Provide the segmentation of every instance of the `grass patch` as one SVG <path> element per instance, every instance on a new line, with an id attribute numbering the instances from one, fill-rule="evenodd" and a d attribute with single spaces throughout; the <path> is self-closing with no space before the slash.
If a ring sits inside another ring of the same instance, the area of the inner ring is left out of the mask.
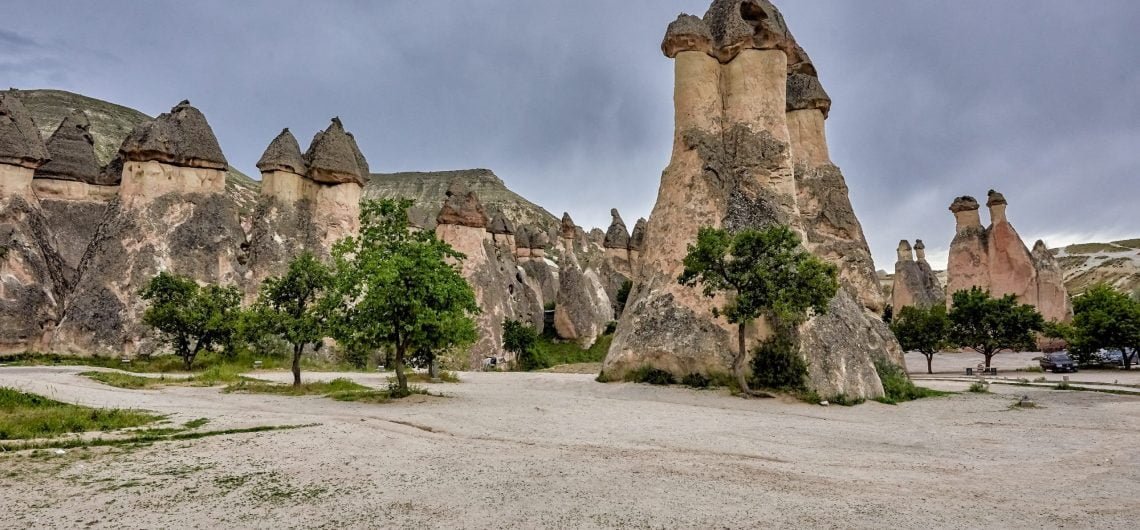
<path id="1" fill-rule="evenodd" d="M 948 395 L 949 393 L 916 386 L 902 368 L 885 363 L 875 363 L 885 392 L 885 396 L 877 399 L 878 402 L 894 405 L 903 402 Z"/>
<path id="2" fill-rule="evenodd" d="M 159 387 L 166 384 L 165 378 L 155 378 L 138 376 L 120 372 L 109 372 L 94 371 L 80 373 L 80 375 L 110 386 L 127 389 L 145 389 Z"/>
<path id="3" fill-rule="evenodd" d="M 676 384 L 677 382 L 674 376 L 669 372 L 652 367 L 648 365 L 644 365 L 635 370 L 628 372 L 623 378 L 624 382 L 641 383 L 663 386 Z"/>
<path id="4" fill-rule="evenodd" d="M 97 431 L 104 432 L 147 425 L 159 420 L 162 416 L 140 411 L 116 409 L 99 409 L 63 403 L 33 394 L 25 393 L 9 388 L 0 388 L 0 440 L 47 438 L 64 434 Z"/>
<path id="5" fill-rule="evenodd" d="M 1074 390 L 1074 386 L 1073 388 L 1068 381 L 1062 381 L 1053 388 L 1056 390 Z"/>
<path id="6" fill-rule="evenodd" d="M 187 377 L 166 378 L 165 376 L 155 377 L 140 376 L 122 372 L 85 372 L 80 375 L 111 386 L 127 389 L 147 389 L 173 385 L 185 385 L 203 387 L 211 387 L 238 383 L 244 381 L 257 381 L 241 375 L 243 368 L 232 364 L 213 365 L 199 374 Z"/>
<path id="7" fill-rule="evenodd" d="M 223 435 L 254 433 L 295 429 L 318 426 L 318 423 L 295 425 L 268 426 L 210 431 L 170 434 L 162 434 L 156 430 L 148 431 L 132 436 L 120 438 L 108 438 L 82 439 L 74 438 L 62 440 L 30 441 L 14 444 L 0 444 L 0 450 L 60 449 L 64 449 L 147 444 L 156 442 L 183 441 Z"/>
<path id="8" fill-rule="evenodd" d="M 573 342 L 563 342 L 547 337 L 540 337 L 538 345 L 541 368 L 547 368 L 559 365 L 589 363 L 602 363 L 609 349 L 613 339 L 613 334 L 601 335 L 589 349 L 583 349 Z"/>
<path id="9" fill-rule="evenodd" d="M 187 429 L 196 429 L 205 425 L 210 421 L 208 418 L 199 418 L 185 423 L 184 426 Z"/>
<path id="10" fill-rule="evenodd" d="M 408 382 L 428 383 L 432 382 L 430 375 L 428 373 L 410 372 L 406 374 Z M 439 376 L 440 381 L 447 383 L 461 383 L 460 378 L 456 372 L 448 371 L 440 371 Z M 388 380 L 392 381 L 396 381 L 395 375 Z"/>
<path id="11" fill-rule="evenodd" d="M 141 356 L 130 359 L 129 363 L 124 364 L 121 357 L 99 356 L 84 357 L 28 352 L 22 354 L 0 357 L 0 362 L 17 366 L 87 366 L 109 368 L 135 373 L 186 373 L 181 359 L 174 355 Z M 216 367 L 228 372 L 248 372 L 255 368 L 255 362 L 261 362 L 260 370 L 287 370 L 291 368 L 291 359 L 275 356 L 242 355 L 234 357 L 228 357 L 216 352 L 204 352 L 197 357 L 194 363 L 194 369 L 199 370 L 204 368 L 208 371 Z M 368 371 L 343 362 L 325 360 L 315 356 L 303 356 L 301 363 L 303 371 L 324 372 L 328 371 L 357 372 L 364 372 Z"/>
<path id="12" fill-rule="evenodd" d="M 989 393 L 988 386 L 984 383 L 979 381 L 971 384 L 968 391 L 972 393 Z"/>
<path id="13" fill-rule="evenodd" d="M 223 392 L 230 393 L 246 393 L 269 394 L 295 396 L 318 395 L 326 395 L 337 393 L 367 391 L 372 389 L 344 378 L 339 378 L 328 382 L 311 382 L 296 386 L 289 384 L 282 384 L 251 380 L 241 380 L 226 387 Z"/>

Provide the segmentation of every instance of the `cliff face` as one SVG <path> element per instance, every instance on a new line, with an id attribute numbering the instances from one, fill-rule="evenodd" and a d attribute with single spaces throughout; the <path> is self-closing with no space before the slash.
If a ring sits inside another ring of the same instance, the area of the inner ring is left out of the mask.
<path id="1" fill-rule="evenodd" d="M 886 326 L 862 306 L 880 306 L 877 283 L 866 247 L 846 196 L 846 187 L 827 161 L 821 121 L 826 112 L 820 97 L 801 94 L 789 108 L 789 75 L 803 74 L 814 78 L 814 68 L 793 39 L 777 9 L 765 0 L 715 0 L 703 19 L 682 14 L 668 29 L 661 50 L 675 61 L 675 132 L 672 159 L 662 177 L 657 202 L 647 223 L 637 280 L 603 369 L 614 378 L 646 364 L 683 376 L 692 373 L 729 373 L 735 332 L 724 320 L 713 317 L 711 308 L 723 302 L 676 283 L 685 253 L 700 227 L 711 226 L 735 230 L 781 223 L 807 234 L 806 247 L 841 266 L 845 288 L 840 290 L 828 314 L 812 320 L 801 329 L 804 354 L 812 367 L 811 386 L 822 394 L 872 398 L 884 393 L 873 364 L 878 359 L 902 365 L 902 353 Z M 769 334 L 762 321 L 750 331 L 749 345 Z M 810 181 L 802 194 L 797 191 L 797 180 Z"/>
<path id="2" fill-rule="evenodd" d="M 242 226 L 240 206 L 226 194 L 226 161 L 204 116 L 185 101 L 153 121 L 140 124 L 125 140 L 119 152 L 123 161 L 121 185 L 78 268 L 78 281 L 67 299 L 65 312 L 52 341 L 53 351 L 81 354 L 127 354 L 152 351 L 155 345 L 149 331 L 140 322 L 143 306 L 137 292 L 157 273 L 164 270 L 186 275 L 205 283 L 240 284 L 245 274 L 243 250 L 246 239 Z"/>

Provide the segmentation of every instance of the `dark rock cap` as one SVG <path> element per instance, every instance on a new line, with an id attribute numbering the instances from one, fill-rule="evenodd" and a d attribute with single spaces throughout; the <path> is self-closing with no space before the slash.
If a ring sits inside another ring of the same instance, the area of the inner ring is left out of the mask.
<path id="1" fill-rule="evenodd" d="M 281 171 L 291 172 L 300 175 L 305 175 L 307 171 L 307 166 L 301 153 L 299 144 L 289 129 L 285 128 L 269 145 L 255 166 L 262 172 Z"/>
<path id="2" fill-rule="evenodd" d="M 950 206 L 950 212 L 957 213 L 965 211 L 978 210 L 980 206 L 976 199 L 971 196 L 962 196 L 956 198 Z"/>
<path id="3" fill-rule="evenodd" d="M 731 61 L 742 49 L 781 49 L 791 56 L 797 47 L 780 11 L 767 0 L 714 0 L 703 20 L 707 25 L 714 39 L 715 55 L 723 64 Z"/>
<path id="4" fill-rule="evenodd" d="M 531 235 L 530 240 L 530 248 L 533 250 L 544 250 L 550 247 L 550 238 L 546 232 L 537 228 Z"/>
<path id="5" fill-rule="evenodd" d="M 1008 203 L 1005 198 L 1003 194 L 991 189 L 988 193 L 987 207 L 992 207 L 998 205 L 1007 205 Z"/>
<path id="6" fill-rule="evenodd" d="M 795 110 L 816 109 L 821 110 L 825 118 L 828 116 L 832 103 L 830 98 L 819 81 L 817 77 L 801 73 L 791 73 L 787 79 L 787 93 L 786 110 L 790 112 Z"/>
<path id="7" fill-rule="evenodd" d="M 567 211 L 564 214 L 561 220 L 560 233 L 560 237 L 566 239 L 575 239 L 577 235 L 577 227 Z"/>
<path id="8" fill-rule="evenodd" d="M 339 118 L 333 118 L 329 128 L 315 135 L 304 157 L 308 170 L 308 176 L 314 181 L 332 184 L 354 182 L 361 185 L 365 183 L 364 175 L 360 165 L 363 158 L 353 138 L 345 132 L 343 125 Z"/>
<path id="9" fill-rule="evenodd" d="M 487 228 L 489 221 L 483 205 L 474 192 L 468 191 L 461 181 L 455 179 L 449 186 L 443 206 L 437 217 L 437 224 L 444 225 L 458 225 L 479 228 Z"/>
<path id="10" fill-rule="evenodd" d="M 494 234 L 501 234 L 512 235 L 516 233 L 514 227 L 500 210 L 493 217 L 488 229 L 488 231 Z"/>
<path id="11" fill-rule="evenodd" d="M 917 239 L 915 242 L 913 249 L 917 250 L 925 250 L 925 245 L 921 239 Z"/>
<path id="12" fill-rule="evenodd" d="M 524 225 L 518 229 L 515 235 L 516 248 L 525 248 L 529 250 L 531 243 L 532 228 L 528 225 Z"/>
<path id="13" fill-rule="evenodd" d="M 90 184 L 99 184 L 102 169 L 95 156 L 93 135 L 89 132 L 90 124 L 88 118 L 83 112 L 75 112 L 63 120 L 49 139 L 47 145 L 51 160 L 39 168 L 35 174 L 35 178 L 46 178 L 58 180 L 78 181 Z"/>
<path id="14" fill-rule="evenodd" d="M 154 120 L 141 124 L 135 128 L 125 140 L 120 148 L 125 160 L 143 162 L 154 161 L 187 167 L 197 167 L 213 169 L 227 169 L 227 161 L 213 132 L 204 115 L 184 99 L 168 113 L 163 113 Z"/>
<path id="15" fill-rule="evenodd" d="M 365 157 L 359 147 L 354 135 L 350 132 L 347 133 L 350 140 L 356 159 L 359 171 L 362 178 L 367 181 L 370 176 L 370 167 Z"/>
<path id="16" fill-rule="evenodd" d="M 640 251 L 644 250 L 644 242 L 647 223 L 646 219 L 642 218 L 639 218 L 635 225 L 631 235 L 629 249 L 636 251 Z"/>
<path id="17" fill-rule="evenodd" d="M 604 236 L 603 243 L 603 248 L 625 249 L 629 249 L 630 237 L 628 230 L 617 209 L 611 209 L 611 215 L 612 219 L 611 224 Z"/>
<path id="18" fill-rule="evenodd" d="M 698 51 L 711 54 L 713 38 L 708 26 L 701 18 L 683 13 L 669 25 L 661 47 L 664 54 L 671 59 L 681 52 L 688 51 Z"/>
<path id="19" fill-rule="evenodd" d="M 45 163 L 50 156 L 42 137 L 31 116 L 20 101 L 17 90 L 11 89 L 5 92 L 0 92 L 0 163 L 16 165 L 34 169 Z"/>

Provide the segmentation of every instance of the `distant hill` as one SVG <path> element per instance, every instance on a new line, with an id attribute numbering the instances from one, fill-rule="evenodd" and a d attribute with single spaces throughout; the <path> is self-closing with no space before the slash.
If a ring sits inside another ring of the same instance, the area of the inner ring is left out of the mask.
<path id="1" fill-rule="evenodd" d="M 19 90 L 20 99 L 31 114 L 46 141 L 66 116 L 77 110 L 85 112 L 91 123 L 91 132 L 94 139 L 97 160 L 104 165 L 114 158 L 122 142 L 135 126 L 153 118 L 137 110 L 101 100 L 61 90 Z M 242 208 L 251 211 L 255 205 L 259 194 L 260 183 L 231 167 L 227 175 L 227 189 Z"/>
<path id="2" fill-rule="evenodd" d="M 1052 251 L 1057 258 L 1065 272 L 1065 284 L 1071 295 L 1080 294 L 1096 283 L 1105 282 L 1124 292 L 1133 292 L 1140 288 L 1140 238 L 1106 243 L 1088 243 L 1072 245 Z"/>
<path id="3" fill-rule="evenodd" d="M 444 201 L 446 192 L 451 182 L 457 179 L 462 181 L 470 191 L 474 191 L 491 216 L 496 211 L 502 211 L 505 216 L 517 225 L 528 224 L 542 227 L 549 230 L 559 223 L 559 219 L 546 210 L 508 189 L 502 180 L 491 171 L 486 169 L 432 172 L 410 172 L 386 174 L 373 174 L 365 189 L 365 197 L 371 199 L 394 198 L 406 198 L 414 201 L 415 205 L 410 214 L 411 220 L 419 226 L 431 227 L 435 226 L 435 219 Z"/>

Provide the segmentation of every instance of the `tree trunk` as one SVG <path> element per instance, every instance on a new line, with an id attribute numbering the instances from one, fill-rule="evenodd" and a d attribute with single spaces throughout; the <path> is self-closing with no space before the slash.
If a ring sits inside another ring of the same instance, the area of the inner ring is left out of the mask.
<path id="1" fill-rule="evenodd" d="M 932 365 L 933 354 L 926 354 L 928 369 L 928 374 L 933 376 Z"/>
<path id="2" fill-rule="evenodd" d="M 988 370 L 991 366 L 992 359 L 996 352 L 986 352 L 985 354 L 984 352 L 985 360 L 985 366 Z"/>
<path id="3" fill-rule="evenodd" d="M 303 350 L 304 344 L 295 344 L 294 348 L 292 364 L 292 371 L 294 378 L 293 386 L 297 387 L 301 386 L 301 374 L 300 361 Z"/>
<path id="4" fill-rule="evenodd" d="M 745 339 L 746 331 L 746 324 L 742 323 L 738 325 L 738 349 L 733 364 L 733 371 L 735 375 L 742 394 L 746 397 L 763 397 L 767 398 L 774 397 L 769 394 L 761 392 L 755 392 L 750 389 L 747 379 L 746 361 L 747 357 L 746 352 L 746 343 Z"/>
<path id="5" fill-rule="evenodd" d="M 1131 358 L 1133 354 L 1136 350 L 1134 348 L 1132 352 L 1129 352 L 1127 348 L 1122 348 L 1121 350 L 1124 368 L 1126 370 L 1131 370 Z"/>
<path id="6" fill-rule="evenodd" d="M 405 346 L 401 345 L 397 345 L 394 362 L 396 375 L 398 382 L 398 391 L 400 395 L 397 397 L 405 397 L 408 393 L 408 387 L 407 376 L 405 372 Z"/>
<path id="7" fill-rule="evenodd" d="M 439 382 L 439 368 L 438 359 L 433 355 L 429 363 L 429 376 L 432 382 Z"/>

